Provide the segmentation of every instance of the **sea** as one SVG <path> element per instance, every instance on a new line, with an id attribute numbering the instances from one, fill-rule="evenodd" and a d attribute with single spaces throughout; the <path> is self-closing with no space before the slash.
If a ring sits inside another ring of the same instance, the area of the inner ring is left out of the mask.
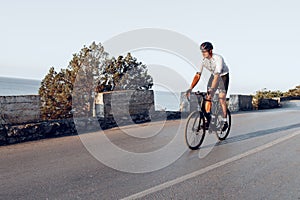
<path id="1" fill-rule="evenodd" d="M 37 80 L 28 79 L 16 78 L 4 77 L 0 77 L 0 96 L 4 96 L 21 95 L 34 95 L 38 94 L 38 92 L 40 85 L 41 81 Z"/>
<path id="2" fill-rule="evenodd" d="M 39 80 L 28 79 L 16 78 L 4 77 L 0 77 L 0 96 L 26 95 L 37 95 L 40 85 L 41 81 Z M 154 90 L 154 92 L 155 110 L 176 111 L 178 111 L 180 106 L 180 92 L 178 92 L 158 91 Z"/>

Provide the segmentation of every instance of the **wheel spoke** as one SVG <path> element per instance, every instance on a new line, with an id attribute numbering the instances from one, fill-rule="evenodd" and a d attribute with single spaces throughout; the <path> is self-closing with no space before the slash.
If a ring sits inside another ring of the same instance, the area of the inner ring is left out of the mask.
<path id="1" fill-rule="evenodd" d="M 195 136 L 193 136 L 193 139 L 191 143 L 191 146 L 195 146 L 193 145 L 195 141 Z"/>
<path id="2" fill-rule="evenodd" d="M 192 135 L 191 133 L 188 139 L 188 141 L 191 141 L 192 136 L 193 138 L 193 133 Z"/>

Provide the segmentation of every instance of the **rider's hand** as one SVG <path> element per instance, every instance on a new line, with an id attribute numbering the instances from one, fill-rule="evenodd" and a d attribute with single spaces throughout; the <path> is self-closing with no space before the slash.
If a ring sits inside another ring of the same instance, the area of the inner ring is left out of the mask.
<path id="1" fill-rule="evenodd" d="M 214 89 L 210 88 L 208 91 L 207 99 L 211 100 L 214 95 L 215 91 Z"/>
<path id="2" fill-rule="evenodd" d="M 212 95 L 210 94 L 211 93 L 207 94 L 207 100 L 211 100 L 212 99 Z"/>

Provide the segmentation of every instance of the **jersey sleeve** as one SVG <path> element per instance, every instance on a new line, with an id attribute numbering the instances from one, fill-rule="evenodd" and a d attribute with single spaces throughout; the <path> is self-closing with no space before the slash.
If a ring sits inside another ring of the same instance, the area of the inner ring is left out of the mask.
<path id="1" fill-rule="evenodd" d="M 201 61 L 200 66 L 200 68 L 198 72 L 201 74 L 202 74 L 204 65 L 203 66 L 203 61 Z"/>
<path id="2" fill-rule="evenodd" d="M 222 57 L 219 57 L 219 56 L 215 58 L 215 61 L 216 67 L 214 72 L 214 76 L 215 75 L 221 74 L 223 66 L 223 62 Z"/>

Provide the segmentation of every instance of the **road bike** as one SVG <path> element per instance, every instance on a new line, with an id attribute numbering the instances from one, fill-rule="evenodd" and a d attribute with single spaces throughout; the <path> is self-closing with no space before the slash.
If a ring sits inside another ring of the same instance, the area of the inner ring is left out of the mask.
<path id="1" fill-rule="evenodd" d="M 231 126 L 231 113 L 227 108 L 227 118 L 228 128 L 224 131 L 222 131 L 224 123 L 222 119 L 223 119 L 223 112 L 220 105 L 218 96 L 217 92 L 212 99 L 212 103 L 211 114 L 208 114 L 205 109 L 205 104 L 208 99 L 206 99 L 207 93 L 198 91 L 194 93 L 198 101 L 198 109 L 189 114 L 186 124 L 185 129 L 185 139 L 186 143 L 191 150 L 199 149 L 204 140 L 207 129 L 206 125 L 206 121 L 210 118 L 210 123 L 208 129 L 208 133 L 215 133 L 219 141 L 221 141 L 226 139 L 230 132 Z"/>

